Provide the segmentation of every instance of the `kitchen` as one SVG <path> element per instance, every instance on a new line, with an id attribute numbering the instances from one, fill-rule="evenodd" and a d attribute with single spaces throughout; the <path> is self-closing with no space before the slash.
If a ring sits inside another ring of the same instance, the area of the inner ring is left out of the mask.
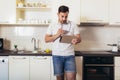
<path id="1" fill-rule="evenodd" d="M 44 37 L 46 30 L 49 25 L 49 20 L 52 21 L 56 20 L 57 7 L 62 4 L 64 4 L 70 6 L 70 15 L 69 19 L 75 22 L 79 27 L 81 32 L 82 42 L 79 44 L 75 46 L 75 51 L 107 51 L 112 49 L 112 47 L 107 45 L 108 44 L 117 44 L 118 40 L 120 37 L 119 25 L 120 19 L 119 15 L 120 11 L 119 10 L 115 10 L 119 7 L 119 0 L 103 0 L 97 1 L 99 0 L 93 0 L 89 2 L 88 0 L 80 0 L 72 1 L 74 0 L 61 1 L 55 0 L 53 1 L 49 0 L 43 1 L 45 0 L 35 0 L 33 3 L 33 0 L 24 0 L 28 3 L 30 2 L 32 5 L 39 2 L 43 4 L 48 4 L 50 8 L 45 9 L 38 11 L 40 9 L 36 9 L 35 7 L 35 10 L 30 8 L 26 9 L 22 8 L 24 9 L 18 8 L 22 6 L 21 5 L 18 7 L 15 5 L 17 4 L 16 1 L 18 0 L 12 0 L 8 1 L 4 0 L 0 2 L 0 38 L 3 38 L 4 40 L 4 49 L 10 50 L 14 50 L 14 45 L 16 45 L 18 46 L 18 50 L 25 51 L 33 51 L 34 49 L 34 45 L 31 41 L 32 38 L 35 38 L 37 41 L 37 48 L 42 51 L 46 49 L 51 49 L 51 43 L 47 43 L 47 45 L 44 41 Z M 87 24 L 88 23 L 98 23 L 102 24 L 106 23 L 109 25 L 95 25 L 81 26 L 79 22 Z M 26 66 L 29 67 L 29 56 L 26 56 L 25 61 L 27 63 Z M 29 70 L 28 68 L 26 72 L 25 74 L 29 74 Z M 20 61 L 20 63 L 24 62 L 24 58 L 23 56 L 23 61 Z M 38 17 L 39 17 L 40 22 L 35 20 L 37 19 L 38 21 Z M 23 14 L 19 14 L 20 12 L 25 13 Z M 119 80 L 120 79 L 118 76 L 119 79 L 115 79 L 115 80 Z M 30 60 L 35 58 L 34 57 L 30 59 Z M 41 12 L 42 10 L 44 13 L 44 14 Z M 20 58 L 22 57 L 19 54 Z M 21 68 L 20 67 L 21 65 L 17 67 Z M 25 79 L 26 80 L 29 80 L 27 79 L 25 77 Z M 43 17 L 39 16 L 42 15 Z M 79 61 L 78 64 L 76 65 L 79 65 Z M 41 6 L 46 6 L 44 5 L 43 5 Z M 82 59 L 81 56 L 80 59 Z M 50 71 L 50 70 L 51 69 L 47 70 Z M 25 80 L 24 79 L 23 79 L 20 80 Z"/>

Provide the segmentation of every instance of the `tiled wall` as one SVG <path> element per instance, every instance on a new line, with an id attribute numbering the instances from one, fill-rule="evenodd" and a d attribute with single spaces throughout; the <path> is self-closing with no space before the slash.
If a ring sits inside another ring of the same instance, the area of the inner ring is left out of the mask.
<path id="1" fill-rule="evenodd" d="M 47 29 L 47 26 L 18 26 L 19 27 L 15 26 L 14 27 L 10 26 L 3 26 L 1 27 L 0 28 L 0 36 L 4 38 L 5 42 L 5 48 L 8 49 L 13 49 L 14 44 L 17 44 L 19 49 L 21 50 L 22 49 L 29 50 L 33 50 L 33 42 L 32 44 L 31 40 L 33 37 L 37 39 L 38 41 L 39 39 L 39 42 L 37 46 L 39 46 L 39 48 L 43 49 L 50 48 L 51 50 L 52 46 L 51 43 L 45 43 L 44 40 L 45 33 Z M 120 27 L 112 27 L 106 26 L 104 27 L 80 27 L 81 33 L 82 42 L 80 44 L 76 45 L 75 46 L 75 50 L 107 50 L 111 49 L 111 47 L 106 45 L 109 44 L 117 43 L 117 41 L 120 36 Z"/>
<path id="2" fill-rule="evenodd" d="M 33 41 L 32 43 L 32 38 L 34 38 L 38 41 L 36 41 L 37 43 L 37 47 L 38 47 L 42 49 L 51 48 L 49 44 L 44 42 L 44 37 L 47 27 L 45 26 L 41 27 L 43 26 L 31 26 L 33 27 L 29 26 L 17 26 L 19 27 L 15 26 L 13 27 L 11 26 L 4 26 L 0 28 L 1 29 L 0 33 L 1 31 L 1 37 L 3 37 L 5 42 L 5 48 L 8 49 L 13 49 L 15 44 L 19 46 L 18 47 L 21 51 L 22 49 L 29 50 L 33 50 L 34 48 Z"/>

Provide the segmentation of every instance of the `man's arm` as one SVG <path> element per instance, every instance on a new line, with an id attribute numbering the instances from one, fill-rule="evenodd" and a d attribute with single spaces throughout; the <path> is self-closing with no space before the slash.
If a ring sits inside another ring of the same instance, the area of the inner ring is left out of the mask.
<path id="1" fill-rule="evenodd" d="M 45 42 L 53 42 L 62 35 L 65 31 L 60 28 L 55 35 L 51 35 L 47 34 L 45 36 Z"/>
<path id="2" fill-rule="evenodd" d="M 56 35 L 52 35 L 46 34 L 45 37 L 45 42 L 53 42 L 59 37 L 56 33 Z"/>

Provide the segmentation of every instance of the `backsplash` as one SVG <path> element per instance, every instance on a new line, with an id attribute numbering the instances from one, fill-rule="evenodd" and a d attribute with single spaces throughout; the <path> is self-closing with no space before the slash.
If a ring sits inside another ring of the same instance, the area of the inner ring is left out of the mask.
<path id="1" fill-rule="evenodd" d="M 25 26 L 26 27 L 22 26 L 17 26 L 19 27 L 15 26 L 13 27 L 5 26 L 4 27 L 0 27 L 1 37 L 4 38 L 5 44 L 5 49 L 11 49 L 11 50 L 13 49 L 15 44 L 18 45 L 18 49 L 21 50 L 31 50 L 31 52 L 34 48 L 33 41 L 32 43 L 32 38 L 35 38 L 37 41 L 37 48 L 38 46 L 40 50 L 41 49 L 51 48 L 50 44 L 49 46 L 50 43 L 45 43 L 44 40 L 44 36 L 47 29 L 47 27 L 43 26 L 45 27 L 39 26 L 41 27 L 31 26 L 33 27 L 29 26 L 31 27 Z M 9 44 L 9 48 L 8 46 Z"/>
<path id="2" fill-rule="evenodd" d="M 14 27 L 10 26 L 1 26 L 0 29 L 0 37 L 4 38 L 4 40 L 5 46 L 4 44 L 5 49 L 11 49 L 11 50 L 13 49 L 15 44 L 18 45 L 18 49 L 21 50 L 31 50 L 31 52 L 34 48 L 33 44 L 31 40 L 33 39 L 31 38 L 36 38 L 36 40 L 38 40 L 37 46 L 38 48 L 43 50 L 47 48 L 52 49 L 52 47 L 51 43 L 45 43 L 44 38 L 47 28 L 47 26 L 12 26 Z M 82 41 L 80 44 L 76 45 L 75 46 L 75 50 L 83 50 L 81 51 L 90 50 L 110 50 L 111 48 L 112 47 L 106 45 L 109 44 L 117 43 L 117 41 L 120 36 L 119 33 L 120 35 L 120 28 L 118 27 L 112 27 L 106 26 L 104 27 L 78 27 L 80 28 Z"/>

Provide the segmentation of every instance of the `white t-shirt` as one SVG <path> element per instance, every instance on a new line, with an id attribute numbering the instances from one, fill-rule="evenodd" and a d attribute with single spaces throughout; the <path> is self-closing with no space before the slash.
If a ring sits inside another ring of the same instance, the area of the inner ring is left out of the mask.
<path id="1" fill-rule="evenodd" d="M 54 23 L 50 24 L 50 25 L 47 30 L 47 33 L 45 34 L 53 35 L 57 33 L 58 29 L 63 28 L 61 29 L 65 30 L 69 32 L 65 34 L 68 35 L 73 35 L 80 34 L 79 27 L 78 29 L 77 25 L 70 21 L 68 21 L 67 24 L 62 24 L 62 25 L 59 23 Z M 62 43 L 58 40 L 60 40 L 60 38 L 58 38 L 53 42 L 53 46 L 52 55 L 66 56 L 73 55 L 74 55 L 74 48 L 72 44 L 68 43 Z"/>

